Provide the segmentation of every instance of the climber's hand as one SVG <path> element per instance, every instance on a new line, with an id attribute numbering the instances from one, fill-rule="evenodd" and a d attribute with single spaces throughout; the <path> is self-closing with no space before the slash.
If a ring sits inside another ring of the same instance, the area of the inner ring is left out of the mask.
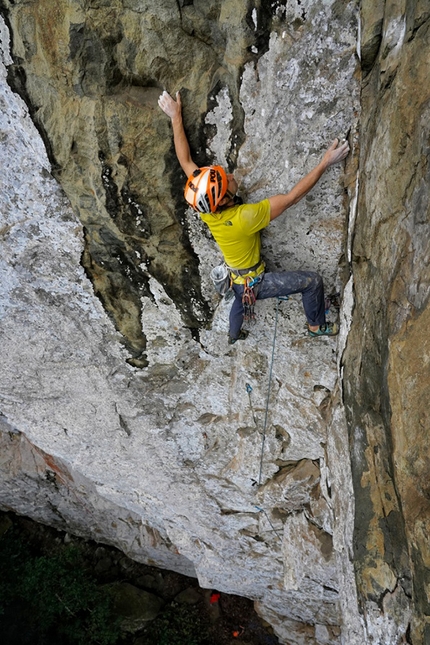
<path id="1" fill-rule="evenodd" d="M 339 140 L 335 139 L 324 155 L 322 161 L 327 167 L 335 164 L 345 159 L 348 154 L 350 150 L 348 142 L 344 140 L 339 146 Z"/>
<path id="2" fill-rule="evenodd" d="M 182 107 L 180 94 L 178 91 L 176 94 L 176 102 L 167 91 L 163 91 L 158 100 L 158 104 L 160 107 L 172 120 L 176 118 L 181 118 L 182 114 Z"/>

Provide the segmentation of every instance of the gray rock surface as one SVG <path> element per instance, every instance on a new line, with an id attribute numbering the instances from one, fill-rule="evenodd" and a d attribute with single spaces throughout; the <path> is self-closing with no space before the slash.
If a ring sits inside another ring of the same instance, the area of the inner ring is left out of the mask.
<path id="1" fill-rule="evenodd" d="M 430 457 L 427 431 L 430 426 L 427 397 L 430 380 L 428 336 L 430 280 L 429 267 L 429 98 L 430 6 L 425 2 L 387 2 L 366 4 L 362 51 L 373 54 L 365 60 L 362 96 L 360 175 L 355 232 L 350 254 L 355 296 L 355 309 L 344 359 L 344 397 L 351 447 L 351 458 L 356 510 L 353 543 L 358 592 L 370 640 L 388 645 L 399 642 L 426 643 L 430 637 L 430 615 L 428 591 L 430 581 L 428 539 L 430 511 L 427 491 Z M 374 33 L 379 33 L 380 48 L 374 48 Z"/>
<path id="2" fill-rule="evenodd" d="M 428 295 L 428 77 L 428 10 L 425 2 L 361 4 L 362 42 L 357 46 L 358 5 L 333 1 L 258 3 L 251 9 L 238 2 L 157 3 L 157 16 L 145 0 L 108 3 L 42 0 L 32 3 L 3 1 L 13 36 L 12 59 L 6 25 L 1 21 L 1 254 L 0 493 L 0 505 L 85 537 L 117 546 L 137 560 L 198 577 L 201 586 L 251 597 L 283 642 L 296 645 L 424 642 L 427 637 L 427 461 L 425 393 L 429 375 L 425 335 Z M 258 303 L 258 319 L 247 340 L 230 348 L 226 341 L 229 302 L 217 300 L 207 276 L 220 255 L 199 219 L 184 209 L 181 193 L 183 178 L 174 159 L 169 122 L 155 105 L 160 88 L 182 89 L 186 125 L 197 161 L 213 159 L 234 169 L 245 197 L 253 201 L 289 188 L 316 163 L 333 137 L 350 133 L 352 153 L 344 169 L 332 168 L 306 199 L 270 226 L 263 238 L 269 268 L 315 268 L 323 274 L 328 291 L 343 289 L 339 339 L 308 340 L 300 300 Z M 268 391 L 275 323 L 277 329 L 270 397 Z M 363 86 L 357 64 L 357 53 L 362 56 Z M 7 82 L 27 100 L 29 110 Z"/>
<path id="3" fill-rule="evenodd" d="M 274 373 L 265 425 L 265 412 L 275 319 L 275 302 L 259 303 L 257 322 L 248 341 L 231 349 L 226 342 L 228 303 L 216 300 L 207 283 L 208 268 L 219 252 L 194 216 L 187 214 L 188 229 L 213 314 L 211 329 L 201 328 L 199 342 L 192 336 L 180 304 L 154 275 L 147 275 L 147 294 L 141 298 L 141 324 L 145 338 L 148 367 L 142 370 L 127 364 L 128 353 L 93 290 L 80 262 L 89 245 L 57 182 L 49 174 L 49 165 L 43 147 L 20 99 L 3 83 L 2 129 L 8 138 L 5 192 L 3 251 L 7 289 L 3 290 L 3 331 L 1 393 L 3 459 L 1 504 L 45 522 L 118 546 L 134 558 L 198 577 L 200 585 L 257 599 L 260 613 L 271 621 L 282 640 L 294 638 L 300 644 L 302 627 L 310 642 L 320 642 L 325 631 L 338 641 L 342 621 L 334 533 L 333 502 L 328 493 L 327 404 L 337 382 L 336 339 L 314 342 L 306 338 L 301 303 L 295 298 L 279 306 Z M 340 127 L 335 121 L 324 139 L 319 129 L 326 116 L 322 111 L 300 154 L 287 138 L 271 161 L 259 157 L 263 130 L 273 137 L 273 125 L 292 109 L 284 79 L 277 88 L 278 100 L 268 104 L 268 83 L 275 65 L 297 66 L 297 50 L 288 64 L 290 42 L 301 38 L 301 29 L 283 37 L 280 23 L 258 65 L 250 62 L 244 71 L 241 98 L 246 115 L 251 94 L 261 116 L 258 132 L 250 115 L 244 131 L 253 134 L 241 153 L 244 168 L 251 154 L 267 174 L 267 193 L 292 185 L 300 174 L 311 168 Z M 287 240 L 304 242 L 319 230 L 320 240 L 314 247 L 311 267 L 322 268 L 329 287 L 334 289 L 343 227 L 341 168 L 331 170 L 313 196 L 323 206 L 308 213 L 300 206 L 265 239 L 271 261 L 288 268 L 284 251 Z M 345 106 L 347 121 L 357 107 L 358 85 L 351 97 L 349 86 L 354 69 L 354 33 L 344 30 L 337 48 L 348 61 L 334 91 Z M 225 87 L 207 118 L 222 134 L 236 100 Z M 81 178 L 72 186 L 67 162 L 58 175 L 75 205 L 82 197 Z M 159 147 L 171 145 L 168 123 L 152 109 L 151 119 L 160 123 Z M 252 199 L 260 198 L 255 176 L 251 173 L 242 183 Z M 68 132 L 59 145 L 48 119 L 44 123 L 58 160 Z M 309 559 L 295 557 L 305 548 L 312 552 L 312 562 L 318 561 L 318 575 L 314 576 Z M 322 19 L 313 9 L 309 29 L 319 31 Z M 296 175 L 286 171 L 286 150 L 297 166 Z M 217 135 L 208 144 L 221 156 Z M 329 59 L 332 41 L 318 53 Z M 324 63 L 321 74 L 328 76 L 331 69 Z"/>

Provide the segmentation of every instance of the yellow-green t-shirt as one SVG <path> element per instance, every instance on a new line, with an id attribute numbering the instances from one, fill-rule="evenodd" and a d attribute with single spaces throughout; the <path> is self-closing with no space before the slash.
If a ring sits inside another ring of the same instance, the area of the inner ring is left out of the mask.
<path id="1" fill-rule="evenodd" d="M 200 213 L 201 218 L 208 226 L 224 257 L 225 263 L 230 267 L 240 269 L 248 268 L 254 266 L 260 259 L 261 240 L 260 231 L 270 223 L 270 204 L 268 198 L 256 204 L 244 204 L 231 207 L 219 213 L 207 214 Z"/>

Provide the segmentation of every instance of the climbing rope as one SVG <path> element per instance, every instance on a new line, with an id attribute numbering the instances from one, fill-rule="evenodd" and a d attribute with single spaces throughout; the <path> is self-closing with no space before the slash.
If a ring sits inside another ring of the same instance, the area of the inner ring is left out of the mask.
<path id="1" fill-rule="evenodd" d="M 266 511 L 262 508 L 256 505 L 253 506 L 258 510 L 258 511 L 263 513 L 267 519 L 272 529 L 282 543 L 282 537 L 274 526 L 269 517 Z"/>
<path id="2" fill-rule="evenodd" d="M 266 433 L 271 386 L 276 340 L 279 306 L 279 302 L 282 300 L 287 301 L 289 296 L 277 297 L 274 332 L 272 346 L 272 351 L 269 372 L 269 378 L 267 395 L 263 428 L 260 464 L 258 482 L 252 479 L 253 485 L 261 486 L 262 471 L 264 452 L 265 439 Z M 282 537 L 276 529 L 271 521 L 269 516 L 263 508 L 256 505 L 254 507 L 260 512 L 264 514 L 273 531 L 282 543 Z M 249 383 L 246 383 L 246 389 L 249 399 L 250 407 L 255 425 L 257 426 L 257 421 L 254 412 L 251 399 L 252 387 Z"/>
<path id="3" fill-rule="evenodd" d="M 276 307 L 275 322 L 272 349 L 271 359 L 269 371 L 269 376 L 268 387 L 265 411 L 263 430 L 260 464 L 259 472 L 258 485 L 261 486 L 262 471 L 264 451 L 266 433 L 268 414 L 270 395 L 272 376 L 275 349 L 277 329 L 278 318 L 279 308 L 279 303 L 282 299 L 285 301 L 289 299 L 287 295 L 283 297 L 278 297 Z"/>

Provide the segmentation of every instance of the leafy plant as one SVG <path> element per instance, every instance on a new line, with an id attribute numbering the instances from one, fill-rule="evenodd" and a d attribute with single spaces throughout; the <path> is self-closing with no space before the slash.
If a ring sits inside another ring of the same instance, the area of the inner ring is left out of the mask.
<path id="1" fill-rule="evenodd" d="M 0 540 L 0 612 L 4 613 L 7 607 L 18 601 L 27 603 L 34 622 L 37 626 L 37 636 L 41 644 L 50 636 L 51 643 L 53 635 L 68 645 L 113 645 L 119 640 L 119 623 L 111 617 L 111 599 L 106 590 L 98 585 L 86 568 L 84 559 L 79 549 L 73 546 L 66 547 L 49 556 L 33 554 L 17 532 L 11 529 Z"/>
<path id="2" fill-rule="evenodd" d="M 148 644 L 155 645 L 203 645 L 207 636 L 207 629 L 199 613 L 197 607 L 172 602 L 150 625 L 146 633 L 148 637 Z"/>

